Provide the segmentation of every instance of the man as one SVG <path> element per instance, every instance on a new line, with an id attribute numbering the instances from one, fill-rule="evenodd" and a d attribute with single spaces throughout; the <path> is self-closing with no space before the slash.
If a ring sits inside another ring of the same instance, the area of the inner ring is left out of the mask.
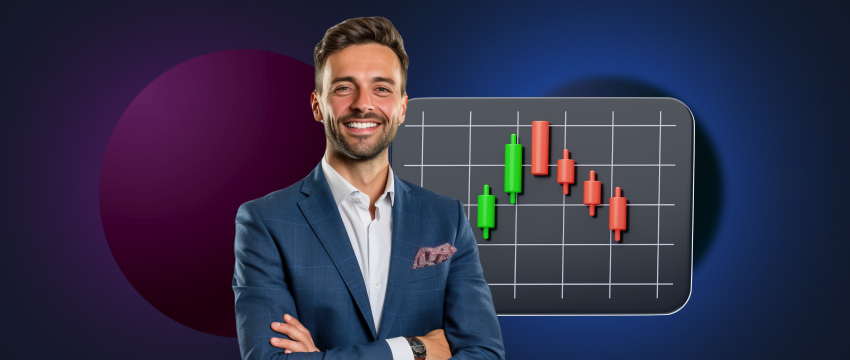
<path id="1" fill-rule="evenodd" d="M 476 242 L 460 201 L 428 191 L 394 176 L 388 162 L 388 147 L 404 118 L 407 105 L 406 84 L 408 61 L 400 36 L 388 19 L 377 17 L 350 19 L 329 29 L 315 50 L 316 87 L 310 98 L 315 119 L 323 123 L 327 140 L 326 151 L 321 163 L 304 179 L 287 188 L 243 204 L 237 212 L 235 249 L 236 261 L 233 282 L 239 343 L 243 359 L 323 358 L 328 359 L 445 359 L 449 357 L 476 359 L 504 359 L 504 347 L 489 288 L 483 277 Z"/>

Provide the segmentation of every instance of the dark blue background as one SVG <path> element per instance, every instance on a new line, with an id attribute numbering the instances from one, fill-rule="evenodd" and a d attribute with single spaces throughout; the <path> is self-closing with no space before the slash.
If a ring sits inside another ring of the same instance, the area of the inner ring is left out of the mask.
<path id="1" fill-rule="evenodd" d="M 196 56 L 227 49 L 261 49 L 287 55 L 312 65 L 312 50 L 327 28 L 350 17 L 381 15 L 390 18 L 402 34 L 411 63 L 408 90 L 410 97 L 513 96 L 544 96 L 587 79 L 614 78 L 644 84 L 684 101 L 691 109 L 719 167 L 707 175 L 722 186 L 720 215 L 708 230 L 712 240 L 694 269 L 692 298 L 682 310 L 672 316 L 598 317 L 500 317 L 508 358 L 774 358 L 836 355 L 848 352 L 848 257 L 845 149 L 849 117 L 846 111 L 850 34 L 847 9 L 838 2 L 751 3 L 629 2 L 510 2 L 380 3 L 315 1 L 225 4 L 206 1 L 176 4 L 147 2 L 70 4 L 22 3 L 2 6 L 2 139 L 3 229 L 2 358 L 171 359 L 238 359 L 237 339 L 207 335 L 174 322 L 149 305 L 126 280 L 110 254 L 101 226 L 97 196 L 100 167 L 109 137 L 124 109 L 145 86 L 170 68 Z M 698 200 L 694 214 L 698 218 L 703 214 Z M 699 184 L 701 166 L 696 162 L 696 177 Z"/>

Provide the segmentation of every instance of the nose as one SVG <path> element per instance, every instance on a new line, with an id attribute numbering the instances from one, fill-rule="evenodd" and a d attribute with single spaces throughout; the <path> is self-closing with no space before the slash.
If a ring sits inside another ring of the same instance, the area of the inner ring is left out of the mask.
<path id="1" fill-rule="evenodd" d="M 358 90 L 352 103 L 352 108 L 364 113 L 375 110 L 371 102 L 371 97 L 368 91 Z"/>

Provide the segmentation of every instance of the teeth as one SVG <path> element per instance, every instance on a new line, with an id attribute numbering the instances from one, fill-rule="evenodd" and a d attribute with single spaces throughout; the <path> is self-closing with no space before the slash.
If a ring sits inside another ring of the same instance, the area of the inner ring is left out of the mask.
<path id="1" fill-rule="evenodd" d="M 352 128 L 361 129 L 374 127 L 378 125 L 377 123 L 371 123 L 367 122 L 363 123 L 357 122 L 351 122 L 353 123 L 348 123 L 344 125 L 350 128 Z"/>

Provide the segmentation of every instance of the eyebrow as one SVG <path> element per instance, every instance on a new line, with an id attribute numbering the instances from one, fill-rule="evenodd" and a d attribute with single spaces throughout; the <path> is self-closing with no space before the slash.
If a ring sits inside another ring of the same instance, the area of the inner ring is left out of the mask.
<path id="1" fill-rule="evenodd" d="M 380 77 L 374 77 L 371 82 L 385 82 L 394 85 L 396 84 L 394 80 L 390 78 Z M 342 82 L 346 81 L 354 83 L 356 82 L 354 78 L 349 76 L 345 77 L 339 77 L 334 79 L 331 83 L 332 84 L 339 82 Z"/>

